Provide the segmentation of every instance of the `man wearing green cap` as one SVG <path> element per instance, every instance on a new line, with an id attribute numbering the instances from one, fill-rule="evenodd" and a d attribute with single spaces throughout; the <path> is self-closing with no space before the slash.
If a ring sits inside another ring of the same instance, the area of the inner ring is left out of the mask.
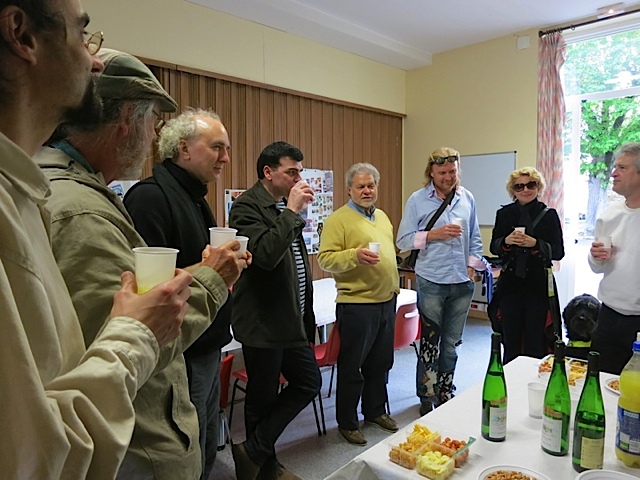
<path id="1" fill-rule="evenodd" d="M 137 179 L 155 136 L 154 127 L 161 112 L 175 112 L 176 104 L 164 90 L 147 67 L 133 56 L 104 48 L 98 55 L 106 67 L 97 82 L 97 90 L 103 101 L 102 118 L 93 122 L 63 126 L 50 144 L 35 157 L 51 182 L 52 242 L 53 250 L 79 316 L 86 344 L 90 345 L 104 324 L 96 319 L 105 318 L 111 296 L 116 289 L 120 270 L 134 268 L 133 248 L 145 245 L 119 198 L 107 185 L 115 179 Z M 206 259 L 193 270 L 192 294 L 180 337 L 165 354 L 165 362 L 140 389 L 135 400 L 136 422 L 130 445 L 117 477 L 124 479 L 198 479 L 201 472 L 201 457 L 198 439 L 198 417 L 189 397 L 186 371 L 182 352 L 205 331 L 227 298 L 229 288 L 237 279 L 250 260 L 250 254 L 238 252 L 240 243 L 233 241 L 218 249 L 207 249 Z"/>
<path id="2" fill-rule="evenodd" d="M 95 55 L 102 43 L 102 33 L 87 34 L 88 17 L 77 0 L 0 0 L 0 336 L 4 342 L 0 351 L 0 423 L 3 437 L 0 449 L 0 478 L 13 480 L 46 479 L 114 479 L 135 425 L 132 401 L 138 387 L 153 373 L 161 347 L 177 338 L 186 309 L 191 275 L 181 270 L 174 278 L 143 295 L 137 295 L 134 274 L 125 271 L 110 294 L 116 293 L 112 309 L 110 296 L 100 321 L 106 323 L 93 344 L 85 348 L 78 319 L 50 247 L 50 215 L 46 204 L 50 185 L 31 157 L 61 121 L 78 120 L 101 106 L 93 94 L 93 75 L 105 67 Z"/>

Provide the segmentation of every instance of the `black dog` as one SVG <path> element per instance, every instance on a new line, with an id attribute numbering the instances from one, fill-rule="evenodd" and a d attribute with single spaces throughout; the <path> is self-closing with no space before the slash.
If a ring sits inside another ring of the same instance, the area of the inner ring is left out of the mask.
<path id="1" fill-rule="evenodd" d="M 572 351 L 572 355 L 568 351 L 566 356 L 576 356 L 580 358 L 587 358 L 588 350 L 591 344 L 591 335 L 595 327 L 600 309 L 600 302 L 594 297 L 588 294 L 583 294 L 573 298 L 567 305 L 562 314 L 567 335 L 569 341 L 568 346 Z M 573 351 L 580 349 L 584 351 Z"/>

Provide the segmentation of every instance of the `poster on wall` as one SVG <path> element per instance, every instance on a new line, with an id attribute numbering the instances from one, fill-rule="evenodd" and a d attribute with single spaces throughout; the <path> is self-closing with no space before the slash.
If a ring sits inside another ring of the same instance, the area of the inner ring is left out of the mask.
<path id="1" fill-rule="evenodd" d="M 300 213 L 301 217 L 305 220 L 306 225 L 303 231 L 303 237 L 308 254 L 314 254 L 318 252 L 320 240 L 320 236 L 322 232 L 324 220 L 333 212 L 333 170 L 304 169 L 301 174 L 302 178 L 310 185 L 314 192 L 315 196 L 314 202 L 308 205 L 307 209 Z M 229 213 L 234 200 L 240 196 L 245 190 L 241 189 L 225 189 L 225 225 L 228 226 L 229 222 Z"/>

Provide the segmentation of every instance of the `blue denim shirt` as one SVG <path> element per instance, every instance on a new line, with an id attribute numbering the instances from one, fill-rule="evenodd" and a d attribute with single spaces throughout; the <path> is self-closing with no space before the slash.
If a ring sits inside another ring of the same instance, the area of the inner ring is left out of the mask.
<path id="1" fill-rule="evenodd" d="M 411 194 L 407 202 L 397 235 L 396 244 L 400 250 L 420 249 L 415 268 L 416 274 L 432 282 L 440 284 L 454 284 L 469 281 L 468 266 L 481 270 L 485 268 L 482 258 L 482 243 L 477 218 L 475 201 L 471 192 L 459 186 L 450 205 L 446 208 L 433 227 L 434 229 L 452 223 L 455 217 L 463 218 L 463 232 L 460 237 L 430 242 L 426 242 L 427 236 L 426 232 L 421 232 L 443 201 L 437 196 L 434 186 L 431 184 Z"/>

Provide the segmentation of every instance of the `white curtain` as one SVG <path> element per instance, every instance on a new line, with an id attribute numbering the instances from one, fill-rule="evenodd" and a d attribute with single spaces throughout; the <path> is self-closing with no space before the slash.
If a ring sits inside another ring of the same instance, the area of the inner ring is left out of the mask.
<path id="1" fill-rule="evenodd" d="M 543 175 L 547 183 L 547 187 L 541 198 L 548 206 L 556 209 L 562 224 L 564 223 L 563 200 L 563 151 L 562 132 L 565 119 L 565 111 L 564 96 L 561 82 L 560 71 L 565 59 L 566 44 L 563 37 L 560 33 L 551 33 L 540 38 L 539 47 L 538 109 L 538 129 L 537 168 Z"/>

